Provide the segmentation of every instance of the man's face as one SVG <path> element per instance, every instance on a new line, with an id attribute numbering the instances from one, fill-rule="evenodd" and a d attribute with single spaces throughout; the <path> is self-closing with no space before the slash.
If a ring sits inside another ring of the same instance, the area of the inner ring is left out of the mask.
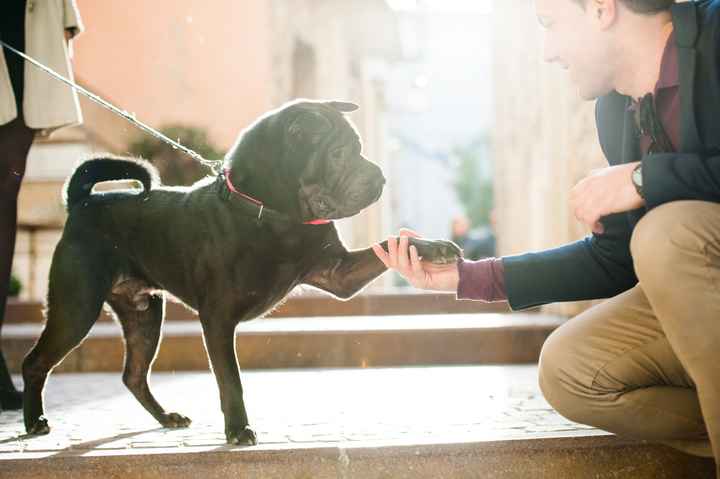
<path id="1" fill-rule="evenodd" d="M 612 69 L 609 52 L 609 36 L 598 16 L 598 12 L 593 6 L 593 0 L 588 0 L 585 9 L 576 0 L 536 0 L 536 13 L 544 31 L 544 61 L 558 64 L 568 71 L 572 82 L 577 85 L 581 98 L 591 100 L 608 93 L 612 90 Z"/>

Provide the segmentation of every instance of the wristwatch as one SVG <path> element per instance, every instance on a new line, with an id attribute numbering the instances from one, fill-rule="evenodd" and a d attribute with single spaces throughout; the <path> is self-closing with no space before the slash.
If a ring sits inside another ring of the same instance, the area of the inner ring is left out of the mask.
<path id="1" fill-rule="evenodd" d="M 634 169 L 631 176 L 632 182 L 639 196 L 644 199 L 643 190 L 642 168 L 642 164 L 640 162 Z"/>

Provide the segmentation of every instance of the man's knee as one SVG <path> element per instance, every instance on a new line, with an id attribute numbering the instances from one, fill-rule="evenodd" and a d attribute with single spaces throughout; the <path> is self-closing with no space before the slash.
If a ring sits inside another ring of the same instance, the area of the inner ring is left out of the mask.
<path id="1" fill-rule="evenodd" d="M 583 369 L 578 363 L 583 360 L 573 352 L 574 348 L 581 339 L 564 333 L 561 328 L 557 330 L 547 339 L 542 348 L 539 363 L 539 371 L 538 376 L 539 386 L 547 402 L 561 415 L 573 421 L 584 423 L 587 410 L 584 404 L 584 399 L 588 397 L 587 384 L 578 372 Z"/>
<path id="2" fill-rule="evenodd" d="M 635 261 L 642 261 L 645 257 L 653 256 L 653 251 L 665 247 L 671 230 L 673 225 L 678 219 L 678 215 L 687 202 L 673 202 L 661 205 L 651 210 L 638 222 L 633 231 L 630 244 L 631 252 Z"/>
<path id="3" fill-rule="evenodd" d="M 718 216 L 720 205 L 702 201 L 677 201 L 664 204 L 653 209 L 640 220 L 634 229 L 630 244 L 631 252 L 636 272 L 641 281 L 651 279 L 656 275 L 666 276 L 669 270 L 679 264 L 686 263 L 692 259 L 692 255 L 687 252 L 701 252 L 707 244 L 716 243 L 720 237 L 720 222 Z"/>

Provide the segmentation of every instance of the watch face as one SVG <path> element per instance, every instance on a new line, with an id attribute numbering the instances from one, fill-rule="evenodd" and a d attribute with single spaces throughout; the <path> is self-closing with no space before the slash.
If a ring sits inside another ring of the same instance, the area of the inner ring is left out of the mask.
<path id="1" fill-rule="evenodd" d="M 639 168 L 634 169 L 632 173 L 632 181 L 638 186 L 642 186 L 642 173 L 641 168 L 637 167 Z"/>

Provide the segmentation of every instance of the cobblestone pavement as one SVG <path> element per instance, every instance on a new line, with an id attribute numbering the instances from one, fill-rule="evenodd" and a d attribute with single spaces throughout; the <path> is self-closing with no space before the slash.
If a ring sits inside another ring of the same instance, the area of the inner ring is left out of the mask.
<path id="1" fill-rule="evenodd" d="M 308 447 L 317 444 L 407 444 L 468 442 L 520 438 L 599 435 L 603 432 L 568 421 L 554 412 L 542 397 L 537 387 L 535 366 L 455 366 L 445 367 L 333 370 L 245 371 L 242 376 L 250 422 L 257 433 L 261 448 Z M 46 411 L 52 430 L 46 437 L 24 437 L 21 412 L 5 411 L 0 414 L 0 459 L 62 454 L 74 455 L 92 452 L 123 453 L 152 452 L 158 448 L 182 450 L 226 447 L 215 378 L 209 373 L 159 373 L 152 376 L 151 387 L 166 410 L 185 414 L 194 421 L 189 428 L 176 430 L 162 429 L 121 384 L 120 374 L 57 374 L 51 376 L 45 393 Z"/>

